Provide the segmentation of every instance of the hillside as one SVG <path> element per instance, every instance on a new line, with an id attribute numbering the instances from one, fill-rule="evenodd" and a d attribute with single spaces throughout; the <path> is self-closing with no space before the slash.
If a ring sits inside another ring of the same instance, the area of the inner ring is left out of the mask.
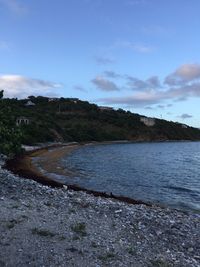
<path id="1" fill-rule="evenodd" d="M 0 115 L 6 117 L 8 122 L 19 123 L 16 127 L 21 133 L 21 142 L 25 144 L 32 144 L 40 142 L 59 141 L 94 141 L 117 140 L 153 141 L 156 140 L 200 140 L 200 130 L 195 128 L 176 123 L 158 119 L 153 120 L 152 126 L 148 126 L 143 122 L 141 118 L 146 119 L 148 125 L 148 118 L 120 109 L 116 110 L 99 107 L 86 101 L 82 101 L 78 99 L 66 98 L 52 99 L 45 97 L 38 97 L 30 96 L 29 99 L 20 100 L 14 99 L 1 99 L 0 105 L 7 111 Z"/>

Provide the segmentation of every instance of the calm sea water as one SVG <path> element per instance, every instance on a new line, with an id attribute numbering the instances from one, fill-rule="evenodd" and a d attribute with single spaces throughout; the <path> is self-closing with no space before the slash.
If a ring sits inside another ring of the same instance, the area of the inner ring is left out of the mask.
<path id="1" fill-rule="evenodd" d="M 191 210 L 200 213 L 200 142 L 167 142 L 165 143 L 134 143 L 85 146 L 75 151 L 69 156 L 62 160 L 62 165 L 74 172 L 74 177 L 67 178 L 67 183 L 76 184 L 86 188 L 115 194 L 166 206 L 190 211 Z"/>

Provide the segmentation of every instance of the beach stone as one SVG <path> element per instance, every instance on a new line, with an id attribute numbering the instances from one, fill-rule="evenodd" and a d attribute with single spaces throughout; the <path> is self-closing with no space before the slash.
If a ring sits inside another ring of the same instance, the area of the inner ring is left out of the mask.
<path id="1" fill-rule="evenodd" d="M 66 190 L 68 190 L 68 186 L 67 185 L 63 185 L 63 189 Z"/>
<path id="2" fill-rule="evenodd" d="M 21 178 L 0 167 L 0 266 L 18 266 L 22 267 L 31 266 L 38 266 L 51 267 L 58 266 L 63 267 L 67 266 L 96 267 L 100 266 L 145 267 L 161 266 L 186 267 L 200 267 L 200 261 L 200 215 L 192 213 L 187 213 L 157 206 L 149 207 L 145 205 L 131 205 L 117 200 L 95 197 L 84 192 L 77 192 L 63 188 L 53 188 L 41 185 L 34 181 Z M 1 165 L 4 160 L 0 160 Z"/>
<path id="3" fill-rule="evenodd" d="M 193 252 L 195 250 L 192 248 L 188 248 L 188 252 Z"/>

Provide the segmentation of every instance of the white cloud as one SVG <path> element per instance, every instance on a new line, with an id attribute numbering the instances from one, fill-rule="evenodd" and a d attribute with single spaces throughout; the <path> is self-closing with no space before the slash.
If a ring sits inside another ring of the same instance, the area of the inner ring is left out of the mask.
<path id="1" fill-rule="evenodd" d="M 140 90 L 155 89 L 159 89 L 161 86 L 160 82 L 157 76 L 153 76 L 149 78 L 146 80 L 142 80 L 131 76 L 127 76 L 128 83 L 129 87 L 133 90 Z"/>
<path id="2" fill-rule="evenodd" d="M 134 90 L 134 93 L 121 96 L 113 97 L 109 97 L 98 99 L 97 101 L 104 104 L 108 105 L 117 104 L 133 106 L 138 107 L 149 107 L 153 106 L 155 109 L 155 105 L 160 108 L 166 107 L 167 109 L 173 105 L 167 103 L 168 101 L 173 102 L 187 101 L 190 98 L 200 98 L 200 64 L 186 64 L 182 65 L 164 79 L 163 83 L 160 82 L 159 77 L 155 75 L 145 80 L 139 79 L 133 76 L 127 75 L 122 75 L 118 74 L 116 76 L 115 72 L 109 71 L 108 74 L 112 78 L 119 77 L 124 79 L 127 83 L 129 87 L 128 89 Z M 110 91 L 119 90 L 118 84 L 109 84 L 111 82 L 101 77 L 97 77 L 99 78 L 93 81 L 100 90 Z M 119 88 L 127 88 L 125 85 Z M 105 75 L 108 72 L 104 72 Z M 106 81 L 110 82 L 107 84 Z"/>
<path id="3" fill-rule="evenodd" d="M 200 97 L 200 83 L 195 83 L 191 85 L 181 86 L 177 88 L 169 88 L 166 90 L 160 91 L 162 90 L 147 90 L 142 92 L 138 91 L 135 93 L 131 95 L 120 97 L 105 98 L 99 99 L 99 102 L 101 102 L 108 105 L 109 104 L 125 104 L 132 105 L 140 107 L 145 107 L 143 106 L 158 104 L 162 102 L 167 100 L 180 101 L 182 100 L 182 97 L 184 97 L 184 101 L 192 97 Z"/>
<path id="4" fill-rule="evenodd" d="M 180 116 L 179 117 L 179 118 L 184 119 L 188 119 L 193 117 L 193 116 L 186 113 L 185 113 Z"/>
<path id="5" fill-rule="evenodd" d="M 132 42 L 128 41 L 119 41 L 114 44 L 114 47 L 125 48 L 130 49 L 136 52 L 141 53 L 148 53 L 152 52 L 155 48 L 151 46 L 145 44 Z"/>
<path id="6" fill-rule="evenodd" d="M 115 79 L 116 78 L 120 78 L 121 76 L 121 75 L 113 71 L 104 71 L 104 74 L 106 77 Z"/>
<path id="7" fill-rule="evenodd" d="M 99 57 L 95 57 L 95 60 L 97 64 L 102 65 L 107 65 L 115 63 L 115 60 L 113 58 L 102 56 L 97 56 Z"/>
<path id="8" fill-rule="evenodd" d="M 115 83 L 108 80 L 101 76 L 98 76 L 92 80 L 92 82 L 97 88 L 98 89 L 102 90 L 103 91 L 118 91 L 119 89 Z"/>
<path id="9" fill-rule="evenodd" d="M 157 108 L 160 109 L 165 109 L 166 106 L 164 105 L 157 105 Z"/>
<path id="10" fill-rule="evenodd" d="M 136 45 L 131 45 L 133 46 L 129 48 L 131 48 L 135 51 L 137 52 L 144 53 L 149 53 L 153 51 L 155 49 L 153 47 L 141 44 L 134 44 Z"/>
<path id="11" fill-rule="evenodd" d="M 44 95 L 53 94 L 57 95 L 57 91 L 60 87 L 61 89 L 61 84 L 47 81 L 38 79 L 33 79 L 18 75 L 1 75 L 0 78 L 0 89 L 3 89 L 5 97 L 13 98 L 17 97 L 18 98 L 24 98 L 30 95 Z"/>
<path id="12" fill-rule="evenodd" d="M 165 80 L 165 84 L 171 85 L 174 86 L 187 83 L 195 80 L 200 79 L 200 64 L 185 64 L 183 65 L 182 65 L 178 68 L 174 72 L 167 76 Z"/>
<path id="13" fill-rule="evenodd" d="M 181 78 L 186 80 L 190 80 L 188 81 L 195 79 L 200 78 L 200 65 L 198 64 L 186 64 L 181 66 L 175 71 L 175 75 L 176 75 Z"/>
<path id="14" fill-rule="evenodd" d="M 27 7 L 18 0 L 0 0 L 0 5 L 3 5 L 4 6 L 9 10 L 14 13 L 18 15 L 22 15 L 26 14 L 28 10 Z"/>

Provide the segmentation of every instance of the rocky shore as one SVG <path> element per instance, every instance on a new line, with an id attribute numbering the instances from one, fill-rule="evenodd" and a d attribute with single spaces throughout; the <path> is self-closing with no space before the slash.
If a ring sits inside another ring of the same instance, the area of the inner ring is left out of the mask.
<path id="1" fill-rule="evenodd" d="M 61 266 L 102 267 L 106 266 L 161 267 L 180 266 L 178 267 L 200 266 L 200 217 L 196 214 L 187 214 L 179 211 L 144 205 L 133 205 L 116 200 L 93 196 L 84 192 L 78 192 L 70 190 L 65 187 L 59 188 L 54 188 L 42 185 L 34 181 L 21 178 L 0 167 L 0 266 L 49 266 Z M 1 159 L 0 166 L 5 162 Z"/>

